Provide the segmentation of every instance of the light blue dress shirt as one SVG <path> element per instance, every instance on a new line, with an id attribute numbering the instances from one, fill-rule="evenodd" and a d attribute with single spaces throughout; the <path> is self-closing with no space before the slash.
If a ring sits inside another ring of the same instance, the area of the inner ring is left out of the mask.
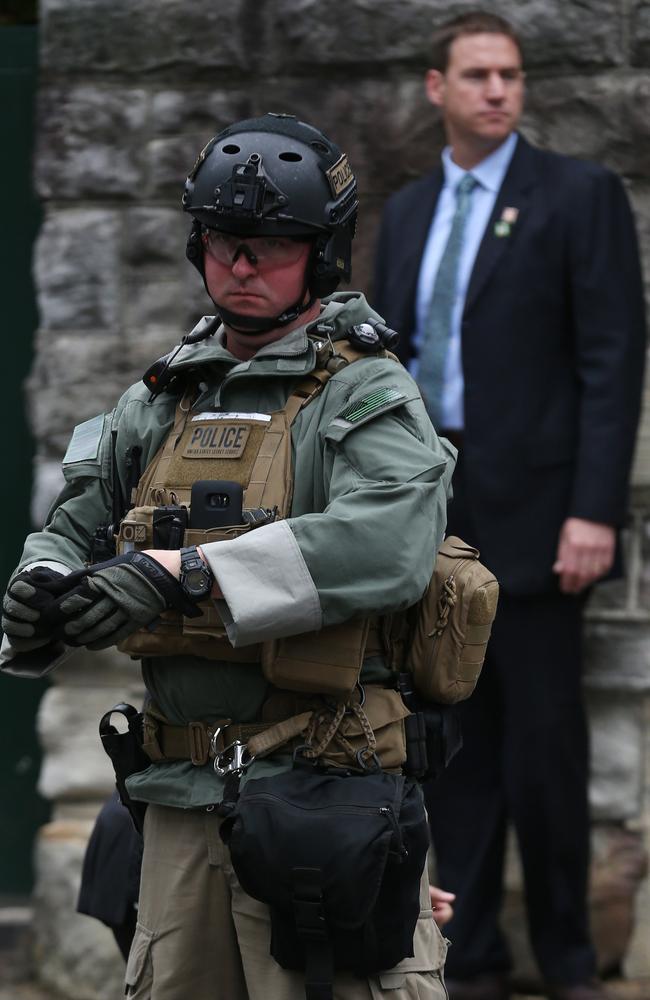
<path id="1" fill-rule="evenodd" d="M 412 341 L 415 353 L 409 364 L 410 373 L 417 381 L 419 364 L 418 357 L 424 334 L 424 326 L 439 264 L 448 239 L 456 209 L 456 189 L 464 175 L 469 171 L 478 183 L 472 193 L 472 200 L 464 231 L 464 243 L 460 258 L 456 299 L 454 304 L 449 344 L 445 360 L 444 382 L 441 401 L 442 427 L 446 429 L 462 429 L 464 425 L 464 385 L 461 350 L 461 323 L 468 286 L 476 256 L 498 194 L 516 147 L 518 135 L 512 132 L 499 148 L 467 172 L 452 161 L 450 146 L 444 149 L 442 155 L 444 182 L 432 221 L 422 257 L 416 295 L 416 325 Z"/>

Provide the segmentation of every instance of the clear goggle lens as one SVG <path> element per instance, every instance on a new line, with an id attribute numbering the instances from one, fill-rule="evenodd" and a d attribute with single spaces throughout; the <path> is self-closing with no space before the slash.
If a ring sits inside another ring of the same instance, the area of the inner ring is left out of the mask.
<path id="1" fill-rule="evenodd" d="M 307 238 L 294 239 L 287 237 L 264 236 L 254 237 L 247 237 L 206 229 L 202 234 L 204 248 L 219 264 L 232 265 L 240 253 L 244 253 L 248 260 L 257 267 L 287 265 L 297 262 L 302 256 Z"/>

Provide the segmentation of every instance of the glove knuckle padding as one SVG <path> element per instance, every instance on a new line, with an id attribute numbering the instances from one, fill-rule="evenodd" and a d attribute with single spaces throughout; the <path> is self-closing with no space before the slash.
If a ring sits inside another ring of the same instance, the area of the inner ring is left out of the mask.
<path id="1" fill-rule="evenodd" d="M 87 630 L 84 636 L 85 640 L 89 642 L 93 642 L 113 635 L 117 630 L 122 628 L 129 620 L 126 614 L 120 609 L 115 609 L 113 614 L 109 617 L 98 623 L 94 627 Z"/>
<path id="2" fill-rule="evenodd" d="M 85 605 L 85 612 L 77 615 L 64 625 L 64 633 L 67 635 L 75 635 L 79 636 L 109 618 L 116 611 L 116 606 L 112 599 L 102 596 L 95 603 L 89 606 Z"/>
<path id="3" fill-rule="evenodd" d="M 23 621 L 18 621 L 13 619 L 2 617 L 2 630 L 8 635 L 28 638 L 35 636 L 36 631 L 34 625 Z"/>
<path id="4" fill-rule="evenodd" d="M 40 616 L 39 611 L 7 595 L 3 602 L 3 610 L 8 619 L 15 621 L 28 622 L 36 622 Z"/>
<path id="5" fill-rule="evenodd" d="M 92 607 L 93 602 L 91 598 L 86 596 L 78 591 L 73 591 L 70 595 L 65 597 L 60 601 L 58 606 L 61 612 L 65 615 L 73 615 Z"/>
<path id="6" fill-rule="evenodd" d="M 35 586 L 25 580 L 19 577 L 11 583 L 7 592 L 12 596 L 26 602 L 34 599 L 39 596 L 39 592 Z"/>

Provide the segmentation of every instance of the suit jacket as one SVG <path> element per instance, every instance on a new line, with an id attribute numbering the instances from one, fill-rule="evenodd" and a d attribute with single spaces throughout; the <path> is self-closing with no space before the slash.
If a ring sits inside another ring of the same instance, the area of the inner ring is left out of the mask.
<path id="1" fill-rule="evenodd" d="M 644 306 L 636 233 L 628 202 L 620 178 L 601 166 L 533 148 L 520 136 L 476 257 L 465 304 L 461 330 L 465 394 L 464 470 L 465 500 L 483 558 L 511 594 L 535 594 L 556 586 L 552 570 L 560 528 L 566 516 L 574 516 L 619 526 L 626 515 L 627 486 L 639 413 L 645 350 Z M 443 180 L 441 168 L 394 193 L 385 207 L 378 244 L 374 305 L 402 336 L 399 352 L 408 363 L 415 320 L 415 294 L 422 253 Z M 519 210 L 509 236 L 497 236 L 494 227 L 507 206 Z"/>

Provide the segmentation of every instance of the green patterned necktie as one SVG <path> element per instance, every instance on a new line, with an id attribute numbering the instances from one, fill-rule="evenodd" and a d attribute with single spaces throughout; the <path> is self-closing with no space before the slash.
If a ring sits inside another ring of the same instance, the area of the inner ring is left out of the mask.
<path id="1" fill-rule="evenodd" d="M 434 426 L 440 427 L 441 407 L 445 362 L 450 338 L 453 309 L 457 292 L 458 274 L 466 222 L 471 204 L 471 193 L 478 183 L 472 175 L 468 173 L 463 176 L 456 189 L 456 207 L 449 236 L 440 261 L 426 318 L 422 346 L 420 351 L 418 381 L 421 392 Z"/>

